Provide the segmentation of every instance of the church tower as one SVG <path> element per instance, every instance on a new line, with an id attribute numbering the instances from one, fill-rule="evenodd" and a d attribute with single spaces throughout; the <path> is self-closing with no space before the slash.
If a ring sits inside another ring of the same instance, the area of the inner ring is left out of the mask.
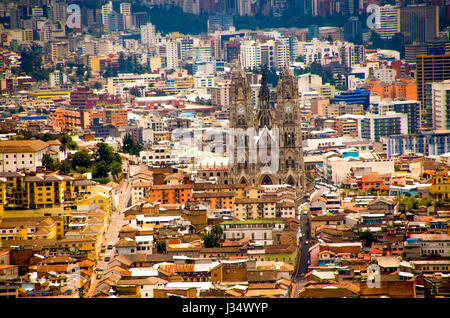
<path id="1" fill-rule="evenodd" d="M 296 81 L 287 67 L 283 72 L 276 89 L 276 104 L 272 103 L 265 73 L 263 71 L 259 96 L 259 103 L 254 111 L 251 101 L 250 87 L 245 75 L 242 71 L 235 72 L 233 77 L 230 94 L 231 100 L 230 115 L 230 134 L 235 143 L 233 149 L 233 158 L 230 158 L 229 173 L 229 183 L 263 185 L 288 184 L 294 186 L 299 200 L 303 199 L 305 192 L 305 180 L 300 117 L 298 105 L 298 89 Z M 258 160 L 252 160 L 251 154 L 260 151 L 260 146 L 264 143 L 269 154 L 276 150 L 279 154 L 276 158 L 276 170 L 267 169 L 268 164 L 261 161 L 258 152 Z M 234 136 L 231 132 L 238 130 L 254 129 L 254 136 Z"/>
<path id="2" fill-rule="evenodd" d="M 301 126 L 298 102 L 298 85 L 293 76 L 290 72 L 289 68 L 286 67 L 277 85 L 276 125 L 279 129 L 280 143 L 279 157 L 280 159 L 279 178 L 279 183 L 289 184 L 295 187 L 297 191 L 297 196 L 304 196 L 305 182 L 305 176 L 302 141 Z"/>
<path id="3" fill-rule="evenodd" d="M 235 131 L 240 130 L 245 131 L 250 128 L 253 128 L 254 116 L 253 106 L 251 100 L 251 90 L 250 85 L 244 72 L 239 69 L 234 71 L 231 84 L 230 95 L 230 130 Z M 230 140 L 233 152 L 231 155 L 229 168 L 230 183 L 249 184 L 251 183 L 247 172 L 249 165 L 249 138 L 241 138 L 238 136 L 230 134 Z"/>

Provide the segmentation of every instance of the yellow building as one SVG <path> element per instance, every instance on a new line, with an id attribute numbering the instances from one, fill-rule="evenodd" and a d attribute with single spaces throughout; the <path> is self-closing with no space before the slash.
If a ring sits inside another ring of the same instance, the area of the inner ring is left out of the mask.
<path id="1" fill-rule="evenodd" d="M 319 95 L 324 97 L 327 98 L 333 98 L 335 94 L 335 87 L 333 86 L 328 83 L 318 87 L 318 91 L 317 89 Z"/>
<path id="2" fill-rule="evenodd" d="M 62 238 L 64 231 L 63 221 L 61 218 L 51 217 L 33 217 L 31 218 L 25 218 L 3 219 L 0 223 L 0 240 L 26 240 L 49 239 L 53 239 Z"/>
<path id="3" fill-rule="evenodd" d="M 152 72 L 154 72 L 161 68 L 162 64 L 161 63 L 161 58 L 158 56 L 150 58 L 150 67 Z"/>
<path id="4" fill-rule="evenodd" d="M 100 72 L 101 70 L 101 62 L 102 60 L 104 64 L 104 61 L 108 59 L 108 57 L 102 56 L 90 56 L 89 59 L 89 66 L 92 71 L 96 72 Z"/>
<path id="5" fill-rule="evenodd" d="M 66 195 L 70 197 L 73 189 L 72 186 L 73 178 L 66 176 L 51 175 L 49 176 L 28 176 L 24 178 L 24 184 L 26 192 L 26 200 L 24 202 L 27 207 L 32 209 L 37 208 L 45 208 L 52 207 L 63 204 Z"/>
<path id="6" fill-rule="evenodd" d="M 276 212 L 277 197 L 267 197 L 265 198 L 252 198 L 236 199 L 234 203 L 235 207 L 234 217 L 241 219 L 250 219 L 273 218 L 277 217 Z"/>
<path id="7" fill-rule="evenodd" d="M 79 206 L 85 205 L 96 206 L 100 209 L 109 213 L 111 209 L 111 196 L 100 192 L 99 193 L 92 195 L 89 197 L 85 199 L 78 201 L 77 204 Z"/>
<path id="8" fill-rule="evenodd" d="M 450 179 L 448 175 L 448 171 L 444 171 L 446 172 L 438 172 L 433 179 L 432 186 L 431 184 L 430 192 L 432 196 L 434 199 L 443 200 L 449 200 L 450 192 Z"/>
<path id="9" fill-rule="evenodd" d="M 96 259 L 96 255 L 98 255 L 100 248 L 101 243 L 101 239 L 87 238 L 75 238 L 73 239 L 64 239 L 57 241 L 57 248 L 64 250 L 76 255 L 84 255 L 88 256 L 88 258 L 92 259 Z"/>

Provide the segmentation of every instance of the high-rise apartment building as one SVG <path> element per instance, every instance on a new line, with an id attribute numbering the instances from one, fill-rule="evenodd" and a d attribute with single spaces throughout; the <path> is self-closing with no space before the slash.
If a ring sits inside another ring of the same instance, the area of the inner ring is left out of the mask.
<path id="1" fill-rule="evenodd" d="M 422 43 L 434 40 L 438 36 L 439 30 L 439 7 L 437 6 L 414 5 L 412 6 L 402 7 L 398 9 L 398 17 L 399 21 L 398 26 L 398 32 L 403 34 L 406 43 L 420 42 Z"/>
<path id="2" fill-rule="evenodd" d="M 420 55 L 416 57 L 416 77 L 418 101 L 421 103 L 422 111 L 422 124 L 427 128 L 433 128 L 433 108 L 431 96 L 431 83 L 450 79 L 450 55 Z"/>
<path id="3" fill-rule="evenodd" d="M 419 132 L 420 126 L 420 102 L 413 100 L 395 100 L 388 98 L 386 98 L 375 104 L 372 104 L 374 114 L 386 115 L 389 112 L 393 112 L 407 114 L 408 128 L 408 134 L 414 134 Z"/>
<path id="4" fill-rule="evenodd" d="M 433 110 L 433 125 L 434 129 L 439 130 L 450 130 L 450 80 L 446 80 L 439 82 L 435 82 L 431 84 L 431 99 Z"/>
<path id="5" fill-rule="evenodd" d="M 380 36 L 381 39 L 389 39 L 393 37 L 398 31 L 398 8 L 394 6 L 390 5 L 386 5 L 382 6 L 379 6 L 378 11 L 378 21 L 379 25 L 373 30 Z"/>
<path id="6" fill-rule="evenodd" d="M 408 115 L 400 113 L 392 112 L 387 112 L 385 115 L 371 114 L 370 113 L 366 114 L 364 119 L 361 120 L 361 124 L 359 128 L 359 137 L 370 140 L 379 142 L 383 137 L 387 137 L 393 135 L 404 134 L 408 134 Z"/>
<path id="7" fill-rule="evenodd" d="M 140 28 L 141 42 L 144 44 L 155 44 L 156 42 L 156 27 L 150 22 L 146 24 L 141 26 Z"/>
<path id="8" fill-rule="evenodd" d="M 110 1 L 110 2 L 102 6 L 102 21 L 104 33 L 108 34 L 110 33 L 123 31 L 124 29 L 124 23 L 123 14 L 117 12 L 115 9 L 112 1 Z"/>
<path id="9" fill-rule="evenodd" d="M 440 130 L 438 131 L 425 132 L 417 134 L 404 134 L 392 135 L 386 138 L 387 152 L 387 156 L 390 157 L 396 155 L 401 155 L 408 151 L 415 153 L 420 153 L 426 156 L 435 156 L 444 154 L 450 152 L 450 130 Z"/>
<path id="10" fill-rule="evenodd" d="M 167 68 L 172 69 L 177 69 L 179 66 L 179 56 L 178 43 L 175 41 L 168 41 L 166 44 L 166 58 Z"/>

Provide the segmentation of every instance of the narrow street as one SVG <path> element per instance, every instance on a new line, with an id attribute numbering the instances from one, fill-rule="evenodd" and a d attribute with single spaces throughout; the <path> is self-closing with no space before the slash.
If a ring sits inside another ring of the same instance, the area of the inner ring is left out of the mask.
<path id="1" fill-rule="evenodd" d="M 308 250 L 311 245 L 311 239 L 309 223 L 308 218 L 308 214 L 304 214 L 304 211 L 300 211 L 300 224 L 301 228 L 302 236 L 300 243 L 300 261 L 299 263 L 297 277 L 295 278 L 296 282 L 296 287 L 295 298 L 299 291 L 303 288 L 304 280 L 304 275 L 308 272 L 308 268 L 309 254 Z"/>
<path id="2" fill-rule="evenodd" d="M 125 224 L 123 211 L 127 208 L 131 195 L 131 186 L 127 179 L 124 179 L 121 183 L 119 188 L 117 208 L 113 207 L 110 217 L 109 224 L 106 231 L 102 245 L 105 249 L 104 253 L 100 252 L 98 256 L 96 269 L 91 277 L 90 288 L 84 297 L 88 298 L 92 297 L 98 284 L 104 276 L 102 274 L 98 280 L 97 275 L 102 273 L 107 270 L 108 261 L 105 261 L 105 256 L 109 256 L 112 260 L 114 256 L 114 248 L 110 250 L 106 248 L 109 242 L 112 242 L 113 246 L 119 240 L 118 236 L 121 227 Z M 98 270 L 102 268 L 102 271 Z"/>

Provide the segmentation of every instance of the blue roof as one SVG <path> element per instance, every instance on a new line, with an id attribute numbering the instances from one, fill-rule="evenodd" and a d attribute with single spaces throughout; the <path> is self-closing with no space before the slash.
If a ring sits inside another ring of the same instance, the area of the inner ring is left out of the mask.
<path id="1" fill-rule="evenodd" d="M 196 115 L 195 113 L 189 112 L 185 112 L 180 115 L 183 117 L 195 117 Z"/>
<path id="2" fill-rule="evenodd" d="M 47 117 L 47 115 L 38 115 L 40 116 L 36 115 L 38 116 L 20 116 L 18 117 L 22 120 L 35 120 L 46 119 Z"/>

